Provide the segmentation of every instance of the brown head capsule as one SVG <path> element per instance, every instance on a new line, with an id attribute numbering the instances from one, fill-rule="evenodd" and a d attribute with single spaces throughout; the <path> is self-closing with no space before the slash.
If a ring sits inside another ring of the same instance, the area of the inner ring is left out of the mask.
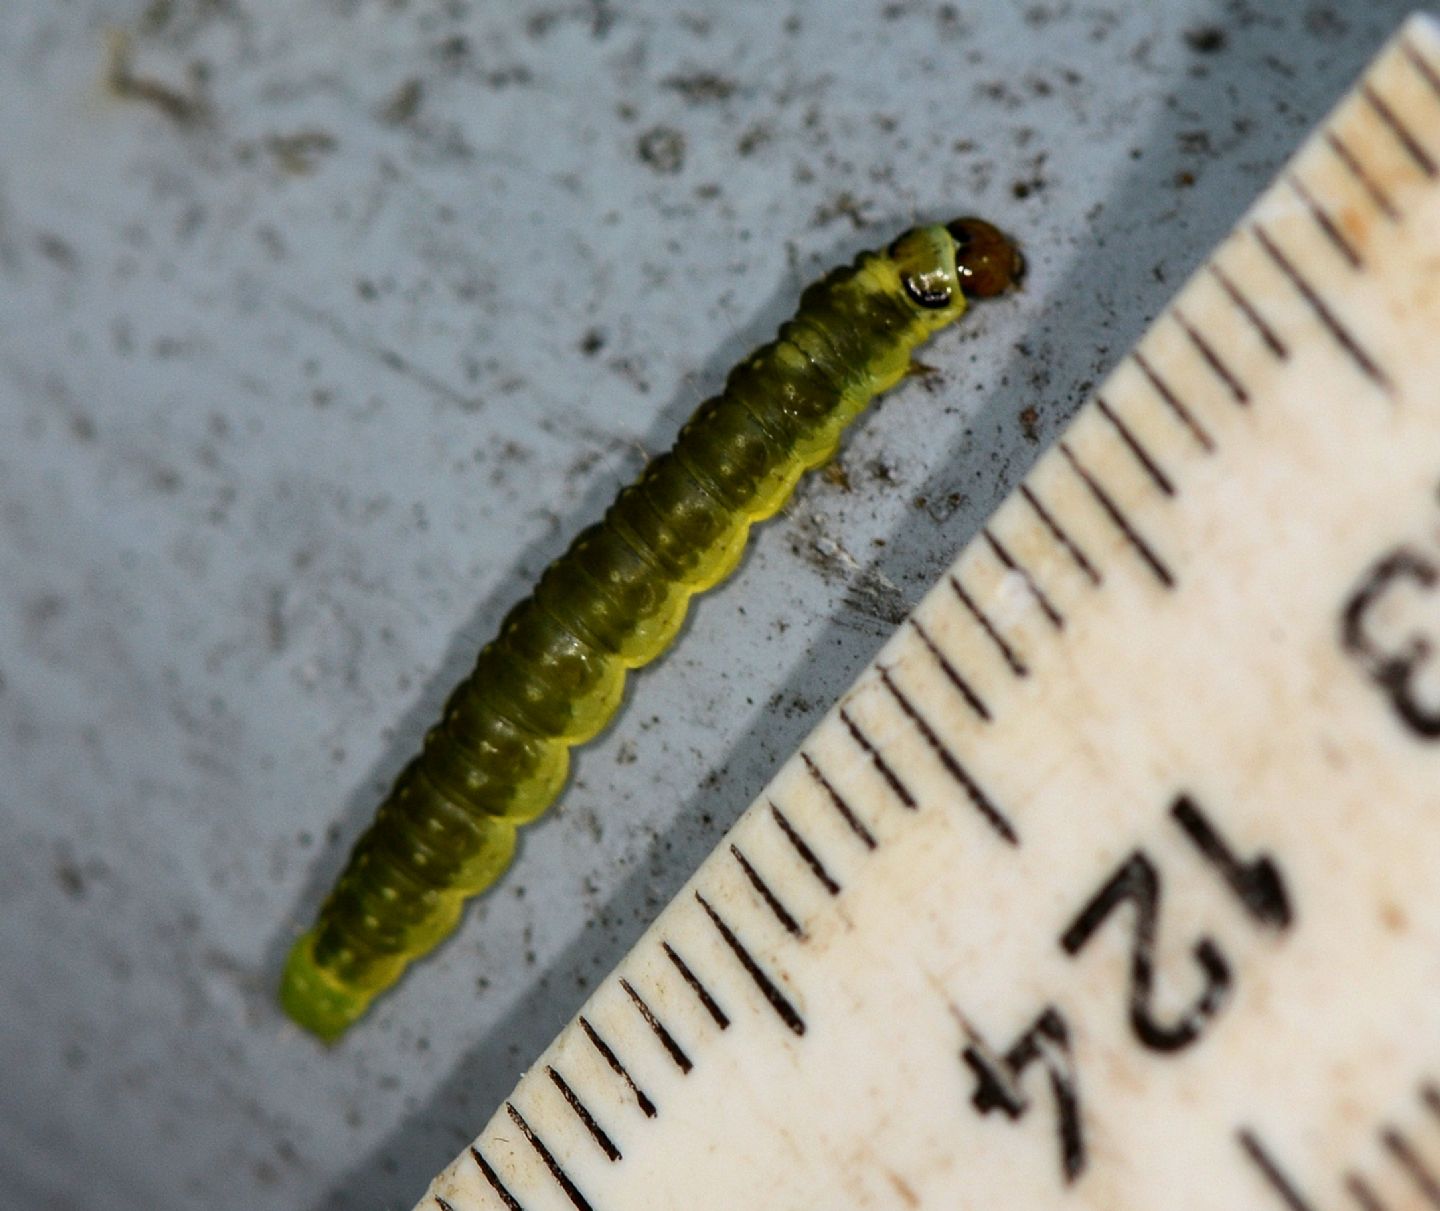
<path id="1" fill-rule="evenodd" d="M 992 224 L 974 217 L 961 217 L 945 225 L 956 244 L 956 263 L 962 289 L 967 296 L 984 298 L 996 295 L 1013 285 L 1018 285 L 1024 274 L 1024 260 L 1017 246 Z"/>

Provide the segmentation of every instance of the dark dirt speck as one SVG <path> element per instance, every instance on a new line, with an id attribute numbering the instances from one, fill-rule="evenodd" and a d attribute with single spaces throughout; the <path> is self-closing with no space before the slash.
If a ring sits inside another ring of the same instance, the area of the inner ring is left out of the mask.
<path id="1" fill-rule="evenodd" d="M 684 134 L 676 128 L 664 125 L 657 125 L 644 132 L 637 141 L 637 150 L 640 160 L 659 174 L 676 174 L 682 169 L 685 160 L 686 142 Z"/>
<path id="2" fill-rule="evenodd" d="M 54 869 L 55 881 L 67 897 L 74 900 L 82 900 L 86 892 L 86 884 L 83 872 L 73 860 L 61 859 L 56 862 Z"/>
<path id="3" fill-rule="evenodd" d="M 728 100 L 736 91 L 738 86 L 734 80 L 709 71 L 696 71 L 672 75 L 663 81 L 663 86 L 677 93 L 687 102 L 694 105 L 711 104 Z"/>
<path id="4" fill-rule="evenodd" d="M 1225 31 L 1219 27 L 1207 25 L 1195 27 L 1185 32 L 1184 39 L 1188 47 L 1197 53 L 1206 54 L 1217 53 L 1226 47 L 1228 39 Z"/>
<path id="5" fill-rule="evenodd" d="M 757 122 L 748 127 L 738 138 L 736 144 L 737 153 L 742 156 L 749 156 L 761 147 L 773 140 L 774 136 L 773 132 L 766 124 Z"/>
<path id="6" fill-rule="evenodd" d="M 424 83 L 418 78 L 411 78 L 399 85 L 378 111 L 377 117 L 383 124 L 395 126 L 402 125 L 412 120 L 419 111 L 423 99 Z"/>

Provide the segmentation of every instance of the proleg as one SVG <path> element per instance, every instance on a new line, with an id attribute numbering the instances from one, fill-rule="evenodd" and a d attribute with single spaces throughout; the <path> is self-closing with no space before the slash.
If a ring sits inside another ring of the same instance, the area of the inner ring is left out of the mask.
<path id="1" fill-rule="evenodd" d="M 381 805 L 309 930 L 293 945 L 283 976 L 280 1001 L 292 1019 L 327 1041 L 337 1039 L 415 959 L 431 950 L 456 926 L 465 900 L 493 884 L 511 860 L 517 828 L 550 808 L 566 783 L 570 748 L 591 738 L 607 724 L 621 701 L 626 673 L 660 657 L 681 627 L 691 596 L 726 578 L 740 559 L 750 528 L 784 506 L 801 475 L 832 458 L 845 428 L 871 401 L 905 376 L 918 346 L 965 314 L 969 299 L 995 296 L 1019 280 L 1024 263 L 1014 243 L 984 220 L 966 218 L 908 230 L 882 251 L 866 252 L 804 290 L 795 317 L 730 372 L 722 392 L 702 403 L 668 452 L 652 459 L 638 479 L 545 570 L 533 592 L 510 611 Z"/>

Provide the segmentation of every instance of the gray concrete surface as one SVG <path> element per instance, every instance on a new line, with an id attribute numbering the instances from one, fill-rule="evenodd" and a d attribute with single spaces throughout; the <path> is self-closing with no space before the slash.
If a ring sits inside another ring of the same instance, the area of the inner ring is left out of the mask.
<path id="1" fill-rule="evenodd" d="M 9 0 L 0 29 L 0 1207 L 13 1208 L 405 1208 L 465 1140 L 951 556 L 1404 14 L 1402 4 L 1207 2 L 759 4 L 429 0 Z M 563 806 L 525 836 L 520 862 L 453 939 L 340 1045 L 326 1051 L 285 1023 L 271 1000 L 281 954 L 332 878 L 383 787 L 511 600 L 793 305 L 802 282 L 911 221 L 969 211 L 988 215 L 1023 237 L 1033 271 L 1024 295 L 983 309 L 925 353 L 939 374 L 898 391 L 856 428 L 835 476 L 815 481 L 759 538 L 736 580 L 701 604 L 675 654 L 637 680 L 620 723 L 581 756 Z M 128 61 L 106 60 L 112 30 L 129 33 Z"/>

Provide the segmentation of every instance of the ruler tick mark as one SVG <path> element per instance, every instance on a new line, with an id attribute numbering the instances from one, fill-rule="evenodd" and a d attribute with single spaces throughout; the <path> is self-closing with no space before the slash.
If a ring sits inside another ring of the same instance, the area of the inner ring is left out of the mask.
<path id="1" fill-rule="evenodd" d="M 769 805 L 774 819 L 784 835 L 800 857 L 818 880 L 832 896 L 838 895 L 841 889 L 839 884 L 832 877 L 811 848 L 799 834 L 787 817 L 771 799 Z"/>
<path id="2" fill-rule="evenodd" d="M 1328 213 L 1294 172 L 1286 172 L 1284 180 L 1303 202 L 1316 225 L 1353 269 L 1360 270 L 1364 267 L 1359 253 Z"/>
<path id="3" fill-rule="evenodd" d="M 1238 1133 L 1239 1144 L 1245 1154 L 1255 1166 L 1270 1187 L 1290 1211 L 1315 1211 L 1314 1207 L 1305 1199 L 1260 1142 L 1256 1134 L 1248 1129 L 1241 1129 Z"/>
<path id="4" fill-rule="evenodd" d="M 1228 389 L 1235 403 L 1246 406 L 1249 402 L 1249 392 L 1236 375 L 1223 360 L 1210 342 L 1203 337 L 1178 306 L 1172 306 L 1170 313 L 1181 327 L 1189 341 L 1212 371 Z"/>
<path id="5" fill-rule="evenodd" d="M 585 1127 L 596 1144 L 612 1163 L 623 1158 L 621 1152 L 608 1135 L 599 1125 L 570 1085 L 554 1067 L 547 1066 L 546 1071 L 551 1081 Z"/>
<path id="6" fill-rule="evenodd" d="M 1104 398 L 1098 394 L 1093 398 L 1098 411 L 1110 424 L 1137 462 L 1164 495 L 1173 497 L 1176 493 L 1173 483 L 1160 468 L 1148 452 L 1139 442 L 1125 423 L 1112 409 Z"/>
<path id="7" fill-rule="evenodd" d="M 509 1211 L 524 1211 L 522 1206 L 509 1191 L 486 1159 L 476 1147 L 472 1146 L 469 1150 L 475 1162 L 488 1183 Z"/>
<path id="8" fill-rule="evenodd" d="M 801 755 L 808 772 L 827 794 L 828 800 L 866 847 L 872 851 L 878 846 L 875 838 L 855 814 L 844 798 L 838 793 L 811 756 L 802 750 Z"/>
<path id="9" fill-rule="evenodd" d="M 649 1118 L 656 1118 L 657 1109 L 654 1103 L 638 1085 L 615 1053 L 583 1014 L 578 1017 L 578 1021 L 587 1038 L 612 1070 L 627 1084 L 636 1097 L 640 1110 Z"/>
<path id="10" fill-rule="evenodd" d="M 1400 45 L 1403 53 L 1408 61 L 1429 87 L 1436 97 L 1440 100 L 1440 73 L 1422 54 L 1408 38 L 1401 38 Z"/>
<path id="11" fill-rule="evenodd" d="M 1224 270 L 1212 260 L 1206 267 L 1235 307 L 1254 327 L 1267 347 L 1278 360 L 1287 360 L 1289 356 L 1288 347 L 1259 313 L 1248 298 Z"/>
<path id="12" fill-rule="evenodd" d="M 981 610 L 955 574 L 951 573 L 947 578 L 953 592 L 968 612 L 992 642 L 1013 674 L 1018 677 L 1028 676 L 1028 667 L 1021 661 L 1012 648 L 985 613 Z"/>
<path id="13" fill-rule="evenodd" d="M 989 709 L 963 676 L 953 666 L 919 622 L 912 616 L 907 620 L 930 654 L 952 685 L 960 694 L 966 703 L 982 721 L 989 722 L 992 717 Z"/>
<path id="14" fill-rule="evenodd" d="M 591 1204 L 587 1201 L 547 1147 L 512 1103 L 507 1101 L 504 1105 L 508 1115 L 549 1170 L 552 1176 L 566 1194 L 577 1211 L 593 1211 Z"/>
<path id="15" fill-rule="evenodd" d="M 1160 583 L 1167 589 L 1174 589 L 1176 581 L 1173 575 L 1150 546 L 1133 527 L 1119 507 L 1093 476 L 1080 462 L 1068 445 L 1062 440 L 1056 444 L 1063 456 L 1082 481 L 1091 495 Z"/>
<path id="16" fill-rule="evenodd" d="M 1395 1127 L 1386 1127 L 1381 1134 L 1381 1140 L 1386 1149 L 1396 1160 L 1417 1189 L 1432 1207 L 1440 1208 L 1440 1180 L 1429 1168 L 1407 1139 Z"/>
<path id="17" fill-rule="evenodd" d="M 708 990 L 674 949 L 668 942 L 662 942 L 662 949 L 686 983 L 690 986 L 705 1009 L 721 1030 L 728 1029 L 730 1022 L 728 1015 L 723 1011 Z"/>
<path id="18" fill-rule="evenodd" d="M 872 763 L 906 809 L 916 810 L 917 804 L 912 794 L 881 755 L 874 744 L 857 725 L 847 710 L 842 707 L 838 713 L 852 739 L 870 758 Z"/>
<path id="19" fill-rule="evenodd" d="M 1390 106 L 1376 91 L 1368 80 L 1360 85 L 1360 94 L 1415 164 L 1427 178 L 1434 178 L 1437 174 L 1436 162 L 1424 149 Z"/>
<path id="20" fill-rule="evenodd" d="M 1103 584 L 1103 578 L 1084 553 L 1061 527 L 1050 512 L 1027 484 L 1022 481 L 1019 487 L 1020 494 L 1052 536 L 1069 555 L 1093 586 L 1098 587 Z"/>
<path id="21" fill-rule="evenodd" d="M 1130 356 L 1161 399 L 1188 430 L 1205 452 L 1213 452 L 1215 448 L 1213 440 L 1205 429 L 1200 425 L 1172 387 L 1158 372 L 1144 354 L 1137 348 L 1131 352 Z"/>
<path id="22" fill-rule="evenodd" d="M 799 924 L 783 905 L 759 873 L 736 844 L 730 843 L 729 848 L 732 855 L 741 868 L 747 879 L 779 922 L 790 934 L 798 939 L 804 939 L 804 933 Z"/>
<path id="23" fill-rule="evenodd" d="M 618 982 L 642 1018 L 650 1028 L 681 1073 L 687 1075 L 693 1070 L 693 1063 L 646 1002 L 627 979 L 621 978 Z"/>
<path id="24" fill-rule="evenodd" d="M 1335 131 L 1328 129 L 1323 132 L 1324 142 L 1372 200 L 1379 211 L 1390 221 L 1397 222 L 1400 218 L 1400 212 L 1388 195 L 1365 168 L 1351 149 Z"/>
<path id="25" fill-rule="evenodd" d="M 1254 222 L 1250 229 L 1266 254 L 1306 302 L 1337 343 L 1352 359 L 1360 370 L 1389 395 L 1393 395 L 1393 384 L 1375 360 L 1340 322 L 1312 284 L 1308 281 L 1260 223 Z"/>
<path id="26" fill-rule="evenodd" d="M 760 967 L 729 926 L 698 890 L 693 894 L 727 945 L 760 991 L 763 997 L 784 1023 L 795 1035 L 802 1036 L 805 1032 L 805 1024 L 794 1007 L 775 984 Z"/>
<path id="27" fill-rule="evenodd" d="M 944 768 L 964 791 L 973 805 L 997 833 L 1010 844 L 1019 846 L 1019 838 L 1007 817 L 988 797 L 935 732 L 908 697 L 896 686 L 887 667 L 880 665 L 878 669 L 882 683 L 913 726 L 940 760 Z"/>
<path id="28" fill-rule="evenodd" d="M 987 526 L 981 532 L 990 549 L 1007 570 L 1020 576 L 1042 612 L 1056 630 L 1064 630 L 1064 618 L 1049 599 L 1026 567 L 1020 564 L 995 536 Z"/>
<path id="29" fill-rule="evenodd" d="M 1359 1175 L 1351 1173 L 1346 1175 L 1344 1186 L 1347 1192 L 1359 1204 L 1363 1211 L 1386 1211 L 1385 1206 L 1371 1188 Z"/>

